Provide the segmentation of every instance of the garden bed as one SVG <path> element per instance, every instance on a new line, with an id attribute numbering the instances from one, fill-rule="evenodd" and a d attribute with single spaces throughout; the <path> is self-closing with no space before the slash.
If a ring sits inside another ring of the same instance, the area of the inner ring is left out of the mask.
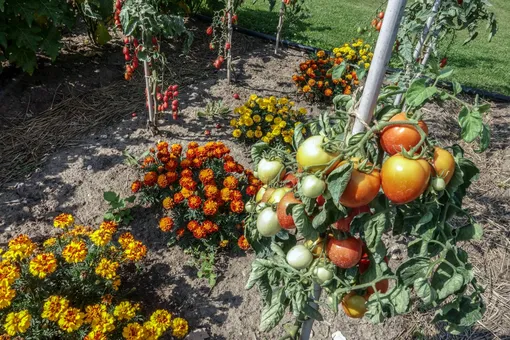
<path id="1" fill-rule="evenodd" d="M 64 54 L 54 66 L 45 66 L 31 78 L 27 76 L 20 80 L 7 79 L 9 75 L 3 75 L 4 99 L 0 105 L 2 128 L 1 148 L 14 153 L 1 152 L 1 163 L 19 167 L 16 173 L 2 177 L 3 186 L 0 192 L 0 240 L 3 248 L 9 238 L 24 232 L 36 239 L 53 232 L 52 220 L 59 212 L 72 212 L 79 223 L 97 225 L 107 208 L 102 192 L 111 190 L 128 197 L 130 184 L 139 174 L 136 169 L 123 163 L 123 150 L 138 156 L 160 139 L 176 143 L 201 142 L 221 140 L 231 149 L 234 157 L 245 166 L 250 166 L 249 148 L 235 142 L 228 125 L 229 117 L 212 121 L 197 117 L 197 113 L 207 102 L 220 100 L 232 109 L 244 102 L 233 98 L 235 92 L 244 100 L 251 94 L 295 97 L 295 88 L 291 78 L 295 68 L 304 57 L 302 52 L 287 50 L 280 57 L 272 56 L 272 46 L 250 37 L 236 34 L 233 55 L 241 57 L 233 61 L 237 76 L 232 87 L 227 86 L 223 69 L 216 73 L 211 64 L 214 56 L 207 51 L 207 43 L 203 38 L 204 26 L 195 29 L 196 40 L 189 55 L 170 54 L 171 68 L 180 87 L 181 109 L 179 121 L 165 120 L 161 125 L 161 135 L 153 137 L 145 130 L 145 114 L 140 75 L 129 84 L 122 81 L 122 58 L 119 48 L 106 49 L 98 55 L 78 37 L 69 42 L 69 51 L 87 50 L 91 57 L 81 52 Z M 168 248 L 157 226 L 158 216 L 155 210 L 136 208 L 129 230 L 150 248 L 144 271 L 128 284 L 137 289 L 133 294 L 145 302 L 149 311 L 159 306 L 174 311 L 189 320 L 191 331 L 201 329 L 213 339 L 266 338 L 258 330 L 261 302 L 257 292 L 244 290 L 253 257 L 253 253 L 235 257 L 222 254 L 218 263 L 220 276 L 217 284 L 211 291 L 206 281 L 196 278 L 196 270 L 189 262 L 190 257 L 177 247 Z M 509 305 L 510 283 L 508 253 L 510 234 L 506 227 L 510 214 L 509 202 L 510 192 L 510 155 L 508 150 L 510 109 L 508 105 L 494 105 L 490 121 L 494 139 L 489 150 L 482 154 L 475 154 L 470 146 L 463 145 L 481 171 L 480 179 L 471 190 L 469 205 L 485 229 L 485 239 L 468 247 L 482 284 L 487 284 L 487 314 L 470 338 L 485 339 L 510 335 Z M 437 335 L 438 331 L 430 322 L 430 316 L 417 313 L 395 318 L 383 325 L 372 325 L 366 320 L 349 319 L 341 313 L 337 316 L 326 315 L 326 321 L 314 324 L 313 339 L 328 339 L 335 331 L 341 331 L 347 339 L 409 338 L 417 331 L 429 336 Z M 459 143 L 453 118 L 457 111 L 454 107 L 442 108 L 431 106 L 437 118 L 428 123 L 437 138 L 446 144 Z M 53 114 L 64 115 L 57 129 L 54 122 L 37 131 L 19 128 L 28 126 L 39 127 L 37 119 L 50 119 Z M 401 257 L 400 247 L 394 245 L 390 250 L 392 258 L 397 263 Z M 65 125 L 85 125 L 68 136 Z M 282 334 L 282 329 L 276 328 L 266 337 L 274 340 Z M 16 165 L 13 154 L 24 160 Z M 319 107 L 311 107 L 312 115 L 319 112 Z M 205 129 L 212 131 L 210 137 L 204 134 Z M 53 134 L 62 136 L 53 142 Z M 24 179 L 21 175 L 25 172 L 31 175 Z M 17 127 L 16 134 L 7 134 Z M 60 110 L 47 111 L 51 106 Z M 296 100 L 298 105 L 309 106 Z M 104 101 L 112 105 L 99 105 Z"/>

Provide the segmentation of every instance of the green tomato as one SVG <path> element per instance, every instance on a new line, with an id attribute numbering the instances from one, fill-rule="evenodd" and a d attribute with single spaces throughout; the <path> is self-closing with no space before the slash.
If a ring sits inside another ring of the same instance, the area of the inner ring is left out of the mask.
<path id="1" fill-rule="evenodd" d="M 281 176 L 285 175 L 285 171 L 284 166 L 282 162 L 278 160 L 269 161 L 263 158 L 262 158 L 259 163 L 257 167 L 257 171 L 258 177 L 264 184 L 268 184 L 277 178 L 280 173 Z"/>
<path id="2" fill-rule="evenodd" d="M 245 208 L 246 212 L 251 213 L 255 211 L 256 207 L 255 203 L 254 203 L 251 201 L 250 201 L 246 203 Z"/>
<path id="3" fill-rule="evenodd" d="M 334 273 L 326 268 L 322 266 L 318 266 L 314 268 L 313 273 L 315 277 L 317 282 L 321 285 L 328 281 L 329 281 L 334 277 Z"/>
<path id="4" fill-rule="evenodd" d="M 299 168 L 303 169 L 308 168 L 308 171 L 315 172 L 324 169 L 328 164 L 331 161 L 335 158 L 336 154 L 328 153 L 322 148 L 322 144 L 327 141 L 324 136 L 319 135 L 315 135 L 317 136 L 312 136 L 306 139 L 299 147 L 296 154 L 296 160 Z"/>
<path id="5" fill-rule="evenodd" d="M 301 183 L 301 188 L 303 195 L 309 198 L 316 198 L 320 196 L 325 191 L 326 187 L 326 185 L 324 181 L 320 179 L 313 175 L 309 175 L 305 177 L 304 177 Z"/>
<path id="6" fill-rule="evenodd" d="M 278 204 L 286 193 L 287 193 L 293 190 L 291 188 L 283 187 L 284 188 L 280 188 L 276 189 L 268 200 L 268 203 L 271 204 Z"/>
<path id="7" fill-rule="evenodd" d="M 290 249 L 286 256 L 286 259 L 289 265 L 296 269 L 303 269 L 309 267 L 313 260 L 313 256 L 306 246 L 302 245 L 297 245 Z"/>
<path id="8" fill-rule="evenodd" d="M 270 207 L 268 207 L 263 209 L 260 213 L 257 218 L 257 229 L 262 236 L 267 237 L 271 237 L 277 234 L 281 230 L 281 226 L 279 225 L 277 215 L 275 211 Z"/>
<path id="9" fill-rule="evenodd" d="M 257 213 L 259 213 L 267 207 L 266 203 L 260 203 L 256 205 L 255 209 Z"/>
<path id="10" fill-rule="evenodd" d="M 439 192 L 445 190 L 446 186 L 446 183 L 444 179 L 440 177 L 435 177 L 437 178 L 433 178 L 432 182 L 432 186 L 435 191 Z"/>
<path id="11" fill-rule="evenodd" d="M 257 193 L 255 199 L 256 202 L 260 202 L 262 199 L 267 189 L 267 185 L 265 185 L 261 187 Z"/>

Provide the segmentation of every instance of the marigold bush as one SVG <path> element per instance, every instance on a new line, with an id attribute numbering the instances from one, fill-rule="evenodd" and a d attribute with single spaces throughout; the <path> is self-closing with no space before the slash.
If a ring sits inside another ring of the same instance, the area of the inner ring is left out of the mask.
<path id="1" fill-rule="evenodd" d="M 41 244 L 37 244 L 26 235 L 20 235 L 9 241 L 7 250 L 1 255 L 0 268 L 0 319 L 4 333 L 0 338 L 20 337 L 28 339 L 157 339 L 169 330 L 174 337 L 182 338 L 189 332 L 186 320 L 172 317 L 170 313 L 164 310 L 155 311 L 146 322 L 140 314 L 141 308 L 140 303 L 134 303 L 120 298 L 121 272 L 127 266 L 135 265 L 146 256 L 147 247 L 127 232 L 117 236 L 117 224 L 113 222 L 103 222 L 98 229 L 75 224 L 73 216 L 69 214 L 61 214 L 54 219 L 54 226 L 63 230 L 56 236 L 47 239 Z"/>
<path id="2" fill-rule="evenodd" d="M 234 160 L 228 147 L 220 142 L 211 142 L 201 145 L 195 142 L 189 143 L 185 151 L 181 144 L 170 145 L 166 142 L 158 142 L 156 149 L 149 149 L 149 155 L 143 159 L 141 167 L 144 171 L 143 178 L 131 184 L 132 192 L 139 192 L 142 202 L 150 204 L 161 204 L 165 215 L 159 220 L 159 229 L 170 235 L 170 244 L 177 242 L 185 248 L 213 249 L 239 245 L 242 250 L 248 249 L 244 242 L 238 242 L 243 233 L 242 222 L 245 216 L 244 202 L 251 196 L 256 194 L 262 183 L 248 170 Z"/>
<path id="3" fill-rule="evenodd" d="M 261 98 L 254 94 L 252 94 L 249 99 L 243 106 L 238 107 L 233 111 L 240 117 L 231 120 L 230 124 L 234 129 L 232 133 L 234 137 L 249 143 L 254 143 L 260 140 L 266 143 L 278 143 L 291 146 L 295 125 L 303 121 L 308 111 L 304 108 L 298 109 L 294 107 L 295 103 L 286 98 L 277 98 L 273 96 L 266 98 Z"/>
<path id="4" fill-rule="evenodd" d="M 334 96 L 340 94 L 351 94 L 355 87 L 359 85 L 360 80 L 369 68 L 373 55 L 371 51 L 371 45 L 365 44 L 363 40 L 359 39 L 351 44 L 347 43 L 340 47 L 334 49 L 332 55 L 328 55 L 325 51 L 320 50 L 308 60 L 300 64 L 298 74 L 294 74 L 292 78 L 298 89 L 298 93 L 302 94 L 308 101 L 331 101 Z M 333 70 L 336 67 L 343 71 L 338 74 Z"/>

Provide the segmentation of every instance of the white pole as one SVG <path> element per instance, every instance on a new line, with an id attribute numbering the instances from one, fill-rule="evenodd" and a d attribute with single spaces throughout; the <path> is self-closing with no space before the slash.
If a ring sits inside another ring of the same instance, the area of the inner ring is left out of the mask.
<path id="1" fill-rule="evenodd" d="M 280 9 L 279 14 L 279 21 L 277 29 L 276 41 L 275 46 L 275 54 L 278 54 L 279 49 L 279 45 L 281 37 L 281 32 L 283 28 L 283 24 L 285 12 L 285 4 L 283 0 L 282 0 Z"/>
<path id="2" fill-rule="evenodd" d="M 413 57 L 416 60 L 421 55 L 423 48 L 423 47 L 428 36 L 433 23 L 438 12 L 441 4 L 441 0 L 435 0 L 435 1 L 432 8 L 432 13 L 428 18 L 427 20 L 421 36 L 419 42 L 418 42 L 414 52 Z"/>
<path id="3" fill-rule="evenodd" d="M 387 5 L 384 19 L 380 34 L 376 44 L 374 55 L 360 102 L 358 112 L 352 133 L 356 134 L 364 130 L 364 123 L 369 123 L 373 116 L 377 101 L 385 75 L 386 69 L 390 59 L 402 16 L 407 0 L 389 0 Z"/>
<path id="4" fill-rule="evenodd" d="M 147 128 L 152 129 L 156 126 L 153 102 L 151 84 L 151 74 L 147 60 L 143 62 L 145 82 L 146 85 L 147 103 L 149 115 L 147 123 Z M 142 37 L 143 42 L 145 43 L 145 34 L 143 34 Z"/>
<path id="5" fill-rule="evenodd" d="M 229 49 L 227 51 L 227 82 L 229 86 L 231 82 L 231 76 L 232 58 L 231 49 L 233 29 L 232 24 L 232 11 L 233 9 L 231 0 L 228 0 L 227 5 L 227 16 L 228 24 L 227 41 L 229 45 Z"/>

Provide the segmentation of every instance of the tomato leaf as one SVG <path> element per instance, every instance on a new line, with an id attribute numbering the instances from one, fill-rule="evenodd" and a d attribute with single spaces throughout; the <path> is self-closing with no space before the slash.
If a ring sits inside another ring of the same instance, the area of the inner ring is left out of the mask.
<path id="1" fill-rule="evenodd" d="M 390 220 L 389 216 L 385 213 L 380 212 L 374 215 L 366 214 L 367 221 L 365 218 L 360 218 L 362 224 L 364 235 L 364 239 L 367 247 L 373 255 L 377 254 L 379 258 L 376 257 L 377 262 L 381 262 L 383 257 L 386 255 L 386 249 L 383 242 L 381 241 L 383 233 L 390 227 Z"/>
<path id="2" fill-rule="evenodd" d="M 426 84 L 427 79 L 421 78 L 414 81 L 410 86 L 406 93 L 406 101 L 409 106 L 414 107 L 418 107 L 425 103 L 429 99 L 433 97 L 437 92 L 437 88 L 434 86 L 428 87 Z"/>
<path id="3" fill-rule="evenodd" d="M 470 110 L 468 107 L 464 106 L 459 113 L 458 121 L 461 128 L 461 136 L 463 140 L 469 143 L 473 142 L 482 132 L 483 128 L 483 122 L 481 114 L 478 110 Z"/>
<path id="4" fill-rule="evenodd" d="M 342 211 L 346 209 L 340 204 L 339 200 L 345 189 L 351 177 L 353 166 L 349 161 L 334 170 L 330 173 L 327 179 L 327 183 L 329 192 L 331 193 L 332 199 L 338 209 Z"/>
<path id="5" fill-rule="evenodd" d="M 297 150 L 299 147 L 304 141 L 304 137 L 302 131 L 304 124 L 301 122 L 300 122 L 295 126 L 294 130 L 293 139 L 293 145 L 295 150 Z"/>
<path id="6" fill-rule="evenodd" d="M 464 278 L 461 274 L 455 273 L 449 278 L 445 280 L 445 275 L 446 271 L 440 266 L 435 273 L 433 278 L 432 283 L 437 291 L 438 297 L 441 301 L 442 300 L 451 295 L 461 290 L 464 285 Z M 436 274 L 441 271 L 439 278 L 436 280 Z"/>
<path id="7" fill-rule="evenodd" d="M 268 148 L 269 150 L 269 145 L 263 142 L 259 142 L 251 146 L 251 157 L 254 163 L 254 164 L 258 164 L 262 158 L 263 156 L 264 150 L 265 152 Z"/>
<path id="8" fill-rule="evenodd" d="M 293 294 L 291 301 L 291 305 L 293 314 L 295 317 L 299 317 L 303 311 L 306 304 L 307 296 L 302 290 L 298 290 L 295 294 Z"/>
<path id="9" fill-rule="evenodd" d="M 365 316 L 375 323 L 381 323 L 386 319 L 396 315 L 405 313 L 409 310 L 410 304 L 410 290 L 403 286 L 395 286 L 388 292 L 384 294 L 372 294 L 367 303 L 367 312 Z"/>
<path id="10" fill-rule="evenodd" d="M 481 131 L 480 139 L 480 143 L 479 141 L 480 146 L 479 149 L 475 150 L 475 152 L 480 153 L 486 150 L 489 146 L 490 145 L 491 133 L 489 126 L 487 124 L 483 124 L 482 133 Z"/>
<path id="11" fill-rule="evenodd" d="M 453 301 L 443 306 L 437 312 L 432 322 L 444 322 L 447 324 L 445 329 L 453 334 L 459 334 L 467 328 L 473 326 L 477 321 L 481 320 L 485 311 L 485 305 L 478 292 L 474 292 L 469 296 L 458 297 Z"/>
<path id="12" fill-rule="evenodd" d="M 285 296 L 285 289 L 281 289 L 274 294 L 272 298 L 271 303 L 263 308 L 261 317 L 261 321 L 259 327 L 260 331 L 267 332 L 274 328 L 281 320 L 283 318 L 287 304 Z"/>
<path id="13" fill-rule="evenodd" d="M 312 223 L 309 218 L 305 211 L 305 206 L 302 204 L 296 204 L 292 209 L 292 215 L 296 225 L 297 230 L 307 239 L 314 240 L 318 238 L 319 234 L 313 227 Z"/>
<path id="14" fill-rule="evenodd" d="M 325 232 L 328 226 L 340 219 L 344 214 L 336 208 L 336 206 L 333 200 L 331 198 L 325 202 L 324 207 L 320 213 L 316 215 L 312 222 L 312 226 L 320 233 Z"/>
<path id="15" fill-rule="evenodd" d="M 346 68 L 346 64 L 347 63 L 343 62 L 341 64 L 334 66 L 332 70 L 328 71 L 328 73 L 331 72 L 333 80 L 342 78 L 345 72 Z"/>
<path id="16" fill-rule="evenodd" d="M 449 67 L 448 67 L 441 70 L 439 75 L 438 75 L 437 79 L 444 79 L 448 78 L 453 74 L 454 70 L 453 68 Z"/>
<path id="17" fill-rule="evenodd" d="M 425 278 L 430 265 L 430 260 L 426 257 L 415 257 L 411 258 L 400 265 L 397 270 L 396 275 L 399 277 L 399 281 L 406 286 L 410 286 L 414 284 L 414 281 L 420 278 Z"/>
<path id="18" fill-rule="evenodd" d="M 454 235 L 457 242 L 462 241 L 476 240 L 480 240 L 481 239 L 483 234 L 483 230 L 482 226 L 477 223 L 473 223 L 464 226 L 457 229 L 454 229 Z"/>
<path id="19" fill-rule="evenodd" d="M 436 291 L 432 287 L 429 282 L 428 279 L 424 278 L 418 278 L 414 283 L 414 290 L 419 298 L 423 301 L 425 305 L 430 305 L 437 299 L 437 295 Z"/>

